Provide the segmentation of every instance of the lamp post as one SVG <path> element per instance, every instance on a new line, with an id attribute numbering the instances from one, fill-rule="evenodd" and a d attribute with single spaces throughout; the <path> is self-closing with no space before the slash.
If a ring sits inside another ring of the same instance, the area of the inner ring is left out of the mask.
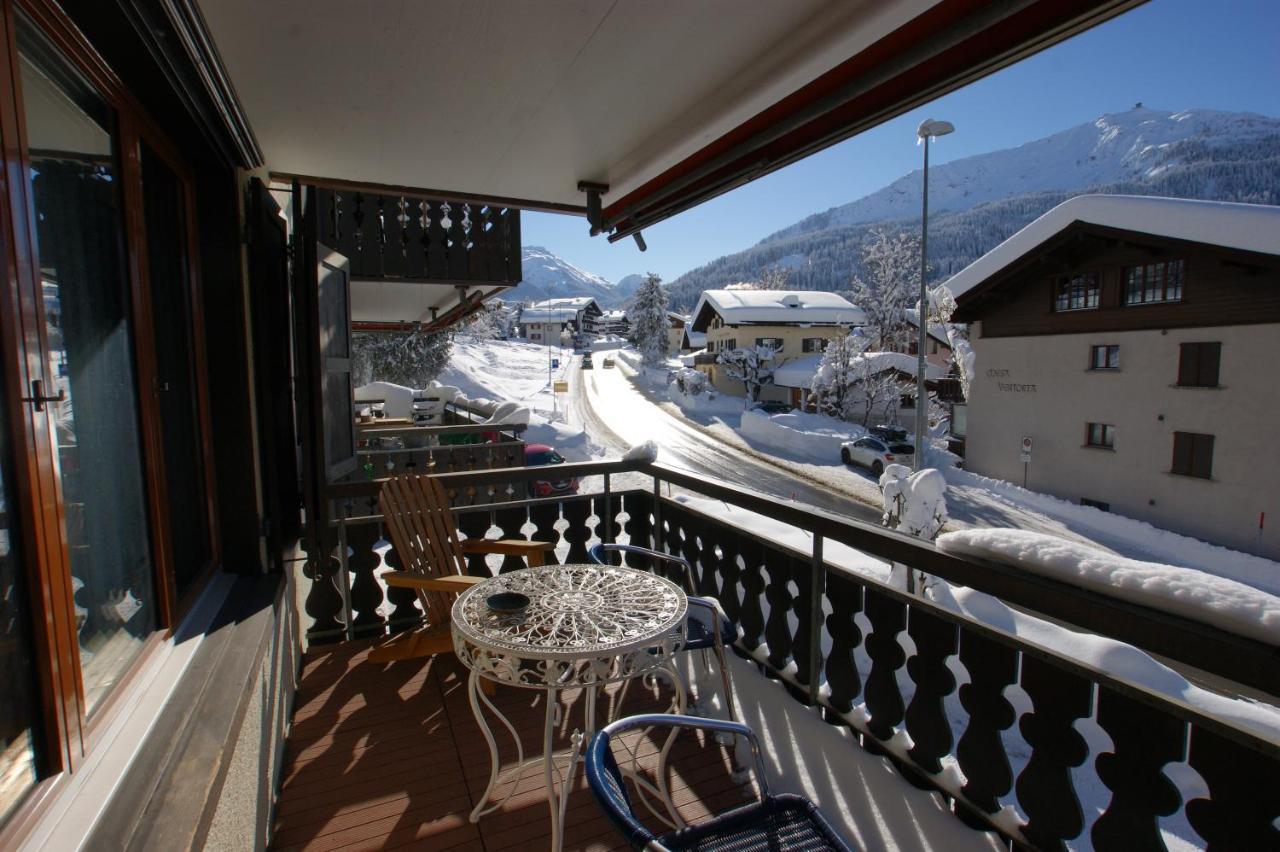
<path id="1" fill-rule="evenodd" d="M 928 403 L 926 387 L 926 348 L 928 333 L 928 295 L 926 283 L 927 257 L 928 175 L 928 159 L 930 139 L 954 132 L 954 127 L 950 122 L 927 119 L 918 126 L 917 136 L 923 143 L 924 149 L 920 280 L 919 284 L 917 385 L 915 419 L 915 446 L 913 455 L 915 471 L 923 470 L 926 446 L 925 435 L 928 416 Z"/>

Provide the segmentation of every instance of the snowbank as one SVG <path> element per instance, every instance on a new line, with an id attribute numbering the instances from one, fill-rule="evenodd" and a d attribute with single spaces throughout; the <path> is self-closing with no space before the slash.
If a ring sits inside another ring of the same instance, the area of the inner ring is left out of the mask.
<path id="1" fill-rule="evenodd" d="M 788 414 L 768 415 L 758 409 L 743 413 L 740 429 L 741 434 L 753 442 L 786 454 L 789 458 L 804 458 L 820 463 L 835 464 L 839 462 L 841 443 L 863 437 L 867 433 L 863 427 L 821 415 L 797 411 Z"/>
<path id="2" fill-rule="evenodd" d="M 1134 560 L 1079 543 L 1036 532 L 1010 529 L 975 529 L 944 534 L 937 541 L 939 550 L 991 559 L 1119 598 L 1213 625 L 1231 632 L 1269 643 L 1280 643 L 1280 598 L 1229 579 L 1212 576 L 1175 566 Z"/>
<path id="3" fill-rule="evenodd" d="M 679 385 L 673 381 L 668 386 L 668 395 L 670 400 L 686 412 L 722 416 L 742 413 L 744 402 L 743 398 L 721 394 L 713 389 L 703 393 L 693 394 L 682 392 Z"/>

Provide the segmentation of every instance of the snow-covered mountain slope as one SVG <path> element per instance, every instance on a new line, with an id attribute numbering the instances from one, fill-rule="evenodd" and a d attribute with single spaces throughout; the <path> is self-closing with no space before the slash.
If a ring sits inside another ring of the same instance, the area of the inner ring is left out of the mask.
<path id="1" fill-rule="evenodd" d="M 604 307 L 608 307 L 621 300 L 614 284 L 563 259 L 541 246 L 523 246 L 522 251 L 522 268 L 523 280 L 520 285 L 502 295 L 505 300 L 534 301 L 572 296 L 592 296 Z"/>
<path id="2" fill-rule="evenodd" d="M 930 167 L 930 212 L 967 210 L 979 204 L 1045 190 L 1068 190 L 1128 181 L 1146 181 L 1205 151 L 1178 143 L 1198 141 L 1209 147 L 1222 147 L 1280 134 L 1280 120 L 1255 114 L 1196 109 L 1172 113 L 1139 107 L 1123 113 L 1103 115 L 1094 121 L 1015 147 Z M 880 190 L 854 202 L 811 216 L 773 237 L 836 226 L 919 217 L 922 171 L 917 169 Z"/>
<path id="3" fill-rule="evenodd" d="M 635 292 L 646 279 L 646 275 L 633 273 L 625 276 L 616 283 L 615 287 L 615 291 L 620 299 L 627 299 L 634 295 Z"/>
<path id="4" fill-rule="evenodd" d="M 930 259 L 934 281 L 948 277 L 1054 206 L 1073 196 L 1088 193 L 1146 195 L 1280 205 L 1280 120 L 1253 114 L 1195 110 L 1173 113 L 1136 109 L 1113 115 L 1013 148 L 951 162 L 930 169 Z M 809 217 L 743 251 L 721 257 L 670 282 L 672 304 L 678 308 L 692 306 L 702 292 L 736 281 L 758 280 L 763 269 L 781 266 L 789 271 L 789 286 L 799 289 L 843 290 L 860 270 L 860 253 L 878 227 L 919 229 L 920 171 L 916 171 L 857 201 Z"/>

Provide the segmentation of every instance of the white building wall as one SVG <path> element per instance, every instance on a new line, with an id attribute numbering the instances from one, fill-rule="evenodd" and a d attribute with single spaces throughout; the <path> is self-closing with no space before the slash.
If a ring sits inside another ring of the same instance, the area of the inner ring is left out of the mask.
<path id="1" fill-rule="evenodd" d="M 969 397 L 966 468 L 1022 485 L 1024 469 L 1019 454 L 1021 437 L 1033 438 L 1032 457 L 1026 468 L 1027 487 L 1075 502 L 1087 498 L 1109 503 L 1112 511 L 1212 542 L 1278 559 L 1280 555 L 1280 412 L 1276 372 L 1280 365 L 1280 324 L 1000 338 L 971 337 L 977 363 Z M 1222 342 L 1218 389 L 1176 387 L 1180 343 L 1214 341 Z M 1174 431 L 1215 435 L 1211 480 L 1171 474 Z M 1091 345 L 1120 345 L 1120 368 L 1116 371 L 1088 371 Z M 1084 447 L 1089 421 L 1116 426 L 1114 451 Z M 1266 514 L 1266 529 L 1259 534 L 1259 513 Z"/>

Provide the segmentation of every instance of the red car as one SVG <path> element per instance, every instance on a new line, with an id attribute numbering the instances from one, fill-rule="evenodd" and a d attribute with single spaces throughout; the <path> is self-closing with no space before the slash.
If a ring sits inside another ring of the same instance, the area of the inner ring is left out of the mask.
<path id="1" fill-rule="evenodd" d="M 537 480 L 532 483 L 534 496 L 543 497 L 577 493 L 579 487 L 578 480 L 572 476 L 560 479 L 544 480 Z M 527 444 L 524 449 L 526 466 L 552 465 L 565 463 L 565 459 L 550 446 L 542 444 Z"/>

